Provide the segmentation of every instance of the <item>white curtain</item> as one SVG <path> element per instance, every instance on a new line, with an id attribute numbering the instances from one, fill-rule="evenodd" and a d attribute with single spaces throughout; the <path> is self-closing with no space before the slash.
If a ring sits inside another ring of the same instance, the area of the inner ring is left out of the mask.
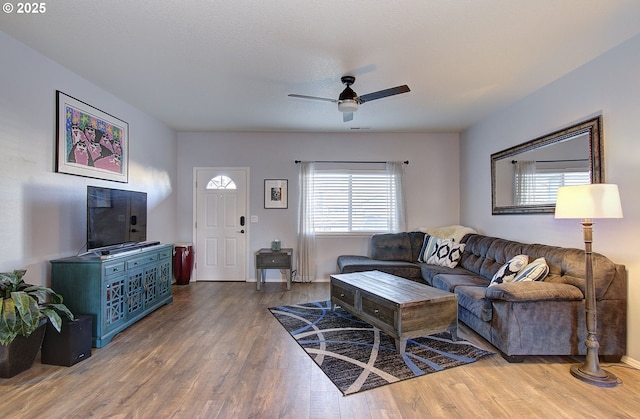
<path id="1" fill-rule="evenodd" d="M 394 182 L 394 188 L 396 193 L 395 200 L 396 211 L 395 216 L 391 221 L 391 232 L 401 232 L 406 231 L 406 222 L 405 205 L 403 181 L 404 177 L 404 162 L 386 162 L 386 169 L 391 182 Z"/>
<path id="2" fill-rule="evenodd" d="M 298 253 L 297 268 L 298 276 L 302 282 L 310 282 L 316 279 L 316 242 L 315 233 L 313 227 L 313 204 L 312 200 L 314 195 L 314 166 L 313 162 L 301 162 L 299 175 L 298 238 Z"/>
<path id="3" fill-rule="evenodd" d="M 536 167 L 535 161 L 518 161 L 515 165 L 514 197 L 514 205 L 523 205 L 532 204 L 535 199 L 535 189 Z"/>

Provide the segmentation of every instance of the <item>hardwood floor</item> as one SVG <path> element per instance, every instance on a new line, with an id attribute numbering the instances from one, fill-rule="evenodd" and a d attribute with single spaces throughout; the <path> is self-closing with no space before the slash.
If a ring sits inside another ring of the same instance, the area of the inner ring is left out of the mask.
<path id="1" fill-rule="evenodd" d="M 498 355 L 484 358 L 475 363 L 344 397 L 266 309 L 271 306 L 323 300 L 329 297 L 329 283 L 294 284 L 288 293 L 284 284 L 267 283 L 259 293 L 254 284 L 238 283 L 199 283 L 173 287 L 174 303 L 158 310 L 120 334 L 106 348 L 94 349 L 91 357 L 69 368 L 41 364 L 38 359 L 30 370 L 10 379 L 0 379 L 0 417 L 12 418 L 308 418 L 637 418 L 640 411 L 640 371 L 621 363 L 605 366 L 624 381 L 622 385 L 607 389 L 586 384 L 570 376 L 569 369 L 575 360 L 563 357 L 530 357 L 520 364 L 509 364 Z M 485 341 L 461 324 L 459 336 L 492 350 Z"/>

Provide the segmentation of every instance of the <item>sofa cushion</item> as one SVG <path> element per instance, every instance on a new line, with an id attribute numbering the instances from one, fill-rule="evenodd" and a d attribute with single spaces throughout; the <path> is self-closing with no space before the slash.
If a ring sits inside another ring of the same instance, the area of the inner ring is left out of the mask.
<path id="1" fill-rule="evenodd" d="M 430 285 L 433 285 L 433 279 L 436 275 L 443 274 L 468 275 L 476 275 L 471 272 L 457 265 L 455 268 L 450 268 L 442 266 L 426 264 L 427 263 L 420 263 L 419 265 L 421 269 L 423 279 Z"/>
<path id="2" fill-rule="evenodd" d="M 476 286 L 487 287 L 488 281 L 484 278 L 478 275 L 460 274 L 439 274 L 433 277 L 431 286 L 445 291 L 452 292 L 459 286 Z"/>
<path id="3" fill-rule="evenodd" d="M 574 286 L 562 283 L 551 283 L 543 281 L 529 281 L 525 282 L 514 282 L 501 284 L 491 287 L 487 287 L 485 293 L 485 297 L 492 300 L 501 300 L 513 302 L 538 301 L 579 301 L 584 298 L 581 290 Z"/>
<path id="4" fill-rule="evenodd" d="M 402 233 L 396 233 L 376 234 L 371 237 L 370 244 L 371 258 L 376 260 L 399 261 L 411 262 L 416 260 L 412 258 L 411 240 L 408 233 L 404 232 Z"/>
<path id="5" fill-rule="evenodd" d="M 475 234 L 471 234 L 465 236 L 461 241 L 461 243 L 465 243 L 465 252 L 463 253 L 459 262 L 459 266 L 460 266 L 475 274 L 480 275 L 486 258 L 486 253 L 491 244 L 497 238 Z M 486 278 L 490 280 L 493 274 L 492 274 Z"/>
<path id="6" fill-rule="evenodd" d="M 443 240 L 441 241 L 436 241 L 435 248 L 433 252 L 427 260 L 427 264 L 432 264 L 454 268 L 455 268 L 465 248 L 465 244 L 457 244 L 452 240 Z"/>
<path id="7" fill-rule="evenodd" d="M 460 307 L 463 307 L 485 322 L 491 321 L 492 317 L 492 301 L 485 297 L 485 293 L 486 287 L 482 286 L 459 286 L 455 288 L 454 292 L 458 297 L 458 303 Z"/>
<path id="8" fill-rule="evenodd" d="M 503 265 L 500 268 L 494 275 L 491 280 L 489 286 L 493 286 L 505 282 L 512 282 L 516 277 L 521 270 L 527 265 L 528 261 L 528 255 L 516 255 Z"/>
<path id="9" fill-rule="evenodd" d="M 491 279 L 501 267 L 516 255 L 527 254 L 523 251 L 524 245 L 520 243 L 498 238 L 492 242 L 485 255 L 485 259 L 480 274 L 486 278 Z"/>
<path id="10" fill-rule="evenodd" d="M 527 265 L 523 268 L 517 274 L 513 280 L 513 282 L 530 281 L 536 281 L 541 280 L 545 278 L 549 272 L 549 268 L 544 258 L 541 257 L 536 259 L 532 262 Z"/>
<path id="11" fill-rule="evenodd" d="M 524 251 L 525 244 L 502 239 L 474 234 L 469 234 L 463 238 L 462 242 L 466 244 L 465 251 L 461 258 L 460 262 L 461 266 L 475 273 L 483 276 L 489 280 L 491 280 L 498 270 L 508 261 L 515 256 L 521 254 L 525 254 L 531 256 L 528 252 Z"/>

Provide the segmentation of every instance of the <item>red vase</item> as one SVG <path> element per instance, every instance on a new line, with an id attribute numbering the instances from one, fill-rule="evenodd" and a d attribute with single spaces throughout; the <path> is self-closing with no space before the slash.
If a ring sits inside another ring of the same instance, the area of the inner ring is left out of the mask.
<path id="1" fill-rule="evenodd" d="M 177 285 L 187 285 L 190 281 L 194 263 L 194 254 L 193 245 L 190 243 L 177 243 L 174 245 L 173 258 L 173 273 Z"/>

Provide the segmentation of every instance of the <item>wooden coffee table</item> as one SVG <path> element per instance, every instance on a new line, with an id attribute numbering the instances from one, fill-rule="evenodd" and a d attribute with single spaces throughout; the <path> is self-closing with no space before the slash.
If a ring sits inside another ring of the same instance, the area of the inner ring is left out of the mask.
<path id="1" fill-rule="evenodd" d="M 378 271 L 367 271 L 345 274 L 330 275 L 332 311 L 337 304 L 360 319 L 382 330 L 394 338 L 397 352 L 401 354 L 405 352 L 407 339 L 450 331 L 453 339 L 457 340 L 457 295 L 399 277 Z"/>

